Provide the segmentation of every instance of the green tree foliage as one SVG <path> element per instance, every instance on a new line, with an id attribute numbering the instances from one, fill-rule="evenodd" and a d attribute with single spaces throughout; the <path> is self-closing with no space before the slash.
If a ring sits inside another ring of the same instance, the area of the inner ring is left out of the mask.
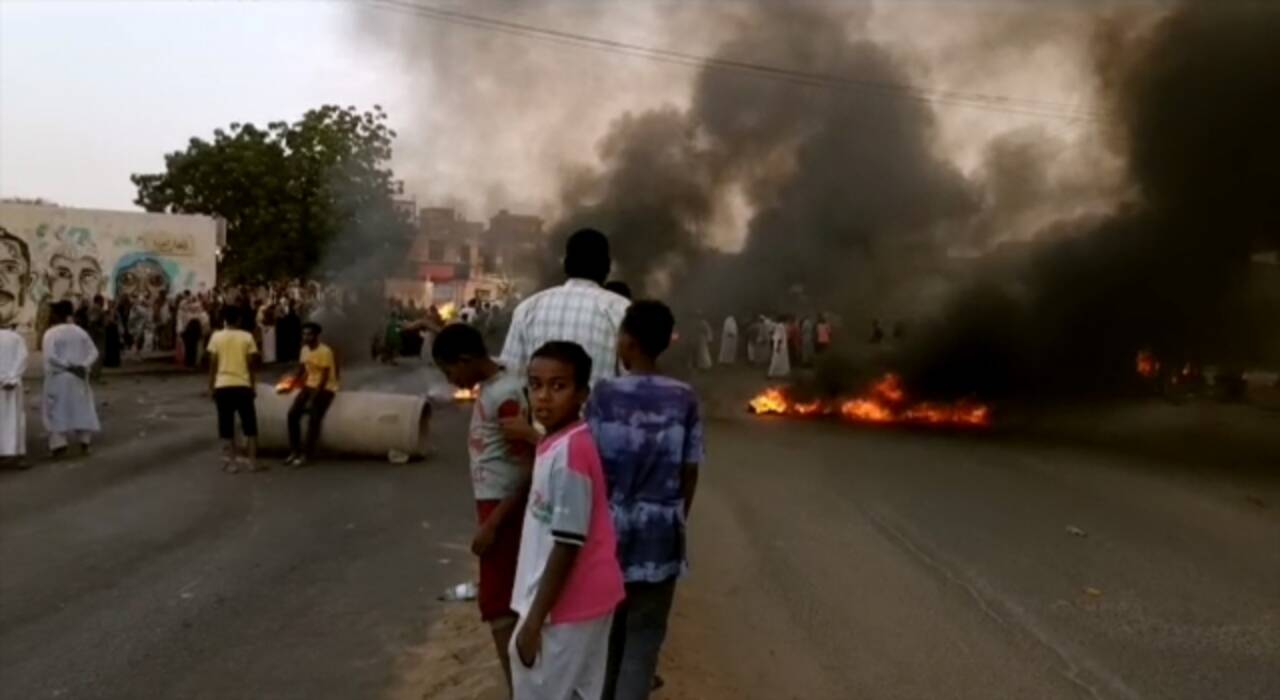
<path id="1" fill-rule="evenodd" d="M 224 276 L 236 280 L 333 273 L 347 268 L 353 261 L 392 260 L 397 251 L 402 251 L 412 233 L 407 217 L 395 207 L 393 198 L 400 191 L 388 164 L 395 132 L 386 125 L 386 115 L 379 106 L 369 113 L 330 105 L 306 112 L 296 123 L 272 122 L 263 129 L 251 124 L 232 123 L 227 130 L 216 129 L 212 142 L 193 137 L 185 149 L 165 156 L 165 173 L 135 174 L 130 178 L 139 191 L 135 203 L 151 212 L 207 214 L 223 218 L 227 226 L 227 246 L 221 269 Z"/>

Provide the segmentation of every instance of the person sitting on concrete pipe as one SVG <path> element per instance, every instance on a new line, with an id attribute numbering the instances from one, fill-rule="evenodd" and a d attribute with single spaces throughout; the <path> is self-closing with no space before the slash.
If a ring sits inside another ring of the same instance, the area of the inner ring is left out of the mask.
<path id="1" fill-rule="evenodd" d="M 323 420 L 339 388 L 339 375 L 337 363 L 332 348 L 319 341 L 322 329 L 318 323 L 310 322 L 303 325 L 302 332 L 303 347 L 301 352 L 299 368 L 292 384 L 303 386 L 287 414 L 287 421 L 291 453 L 284 463 L 288 466 L 298 468 L 304 466 L 313 455 L 320 436 Z M 301 422 L 304 413 L 309 416 L 305 446 L 302 440 Z"/>

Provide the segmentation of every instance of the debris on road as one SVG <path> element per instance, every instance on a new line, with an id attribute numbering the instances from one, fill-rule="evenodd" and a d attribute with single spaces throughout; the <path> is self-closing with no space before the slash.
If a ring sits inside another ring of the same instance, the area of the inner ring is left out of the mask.
<path id="1" fill-rule="evenodd" d="M 400 465 L 408 463 L 410 459 L 410 455 L 405 452 L 395 449 L 390 449 L 387 454 L 387 461 L 390 463 Z"/>
<path id="2" fill-rule="evenodd" d="M 478 593 L 478 586 L 473 582 L 464 582 L 453 586 L 447 589 L 439 596 L 438 600 L 450 602 L 459 601 L 470 601 L 475 599 Z"/>
<path id="3" fill-rule="evenodd" d="M 1068 525 L 1066 528 L 1066 532 L 1070 535 L 1083 538 L 1088 536 L 1087 532 L 1077 526 L 1073 525 Z"/>
<path id="4" fill-rule="evenodd" d="M 1085 587 L 1084 591 L 1088 596 L 1093 597 L 1100 597 L 1104 594 L 1100 589 L 1093 587 Z"/>

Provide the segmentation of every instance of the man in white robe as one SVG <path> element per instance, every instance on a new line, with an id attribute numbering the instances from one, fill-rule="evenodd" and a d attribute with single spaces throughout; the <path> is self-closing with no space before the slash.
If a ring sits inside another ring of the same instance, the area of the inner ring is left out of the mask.
<path id="1" fill-rule="evenodd" d="M 719 363 L 723 365 L 733 365 L 736 361 L 736 356 L 738 345 L 738 327 L 735 318 L 731 315 L 725 319 L 722 329 L 721 342 L 719 356 Z"/>
<path id="2" fill-rule="evenodd" d="M 49 448 L 55 456 L 64 453 L 70 441 L 77 441 L 84 453 L 88 452 L 92 434 L 101 431 L 92 392 L 88 381 L 89 369 L 97 359 L 98 352 L 88 333 L 71 322 L 72 309 L 69 302 L 57 302 L 53 310 L 53 324 L 43 337 L 44 367 L 44 388 L 42 406 L 44 426 L 49 435 Z"/>
<path id="3" fill-rule="evenodd" d="M 0 332 L 0 459 L 7 460 L 16 458 L 20 462 L 26 453 L 26 424 L 23 376 L 27 367 L 28 353 L 25 340 L 11 328 L 2 328 Z"/>
<path id="4" fill-rule="evenodd" d="M 787 324 L 783 322 L 772 323 L 772 353 L 770 365 L 768 371 L 768 378 L 783 378 L 790 375 L 790 362 L 788 344 Z"/>
<path id="5" fill-rule="evenodd" d="M 695 367 L 700 370 L 709 370 L 713 365 L 711 350 L 714 340 L 713 331 L 711 326 L 705 318 L 699 318 L 697 324 L 697 347 L 695 361 Z"/>

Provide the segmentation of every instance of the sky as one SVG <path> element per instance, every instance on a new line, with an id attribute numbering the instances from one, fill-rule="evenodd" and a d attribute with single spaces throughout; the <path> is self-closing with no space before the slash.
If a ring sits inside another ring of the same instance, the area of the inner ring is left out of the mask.
<path id="1" fill-rule="evenodd" d="M 393 124 L 405 91 L 401 81 L 383 80 L 390 57 L 375 51 L 356 51 L 347 31 L 350 9 L 345 3 L 310 0 L 267 2 L 225 2 L 77 0 L 0 0 L 0 197 L 42 197 L 67 206 L 135 210 L 131 173 L 162 171 L 164 154 L 184 147 L 192 136 L 210 137 L 213 130 L 235 121 L 260 123 L 295 119 L 308 109 L 328 102 L 365 108 L 379 103 L 390 111 Z"/>
<path id="2" fill-rule="evenodd" d="M 66 206 L 134 210 L 131 174 L 161 172 L 164 155 L 231 123 L 298 119 L 307 109 L 330 103 L 366 109 L 380 103 L 397 133 L 392 167 L 421 205 L 456 205 L 472 218 L 486 218 L 501 206 L 554 217 L 561 182 L 577 168 L 591 165 L 610 126 L 621 114 L 667 105 L 686 107 L 697 70 L 442 24 L 345 0 L 0 0 L 0 197 L 45 198 Z M 1032 0 L 894 0 L 879 4 L 870 32 L 898 46 L 919 78 L 932 86 L 1084 104 L 1090 87 L 1081 62 L 1079 12 L 1042 11 Z M 430 3 L 567 31 L 698 53 L 712 54 L 731 25 L 712 11 L 735 4 L 688 0 L 434 0 Z M 991 136 L 1027 124 L 1025 118 L 939 105 L 940 147 L 966 170 L 973 169 Z M 1083 132 L 1081 124 L 1043 123 L 1070 153 Z M 1007 36 L 1027 36 L 1031 27 L 1039 48 L 1028 52 Z M 993 44 L 1012 43 L 1015 59 L 984 49 Z"/>

